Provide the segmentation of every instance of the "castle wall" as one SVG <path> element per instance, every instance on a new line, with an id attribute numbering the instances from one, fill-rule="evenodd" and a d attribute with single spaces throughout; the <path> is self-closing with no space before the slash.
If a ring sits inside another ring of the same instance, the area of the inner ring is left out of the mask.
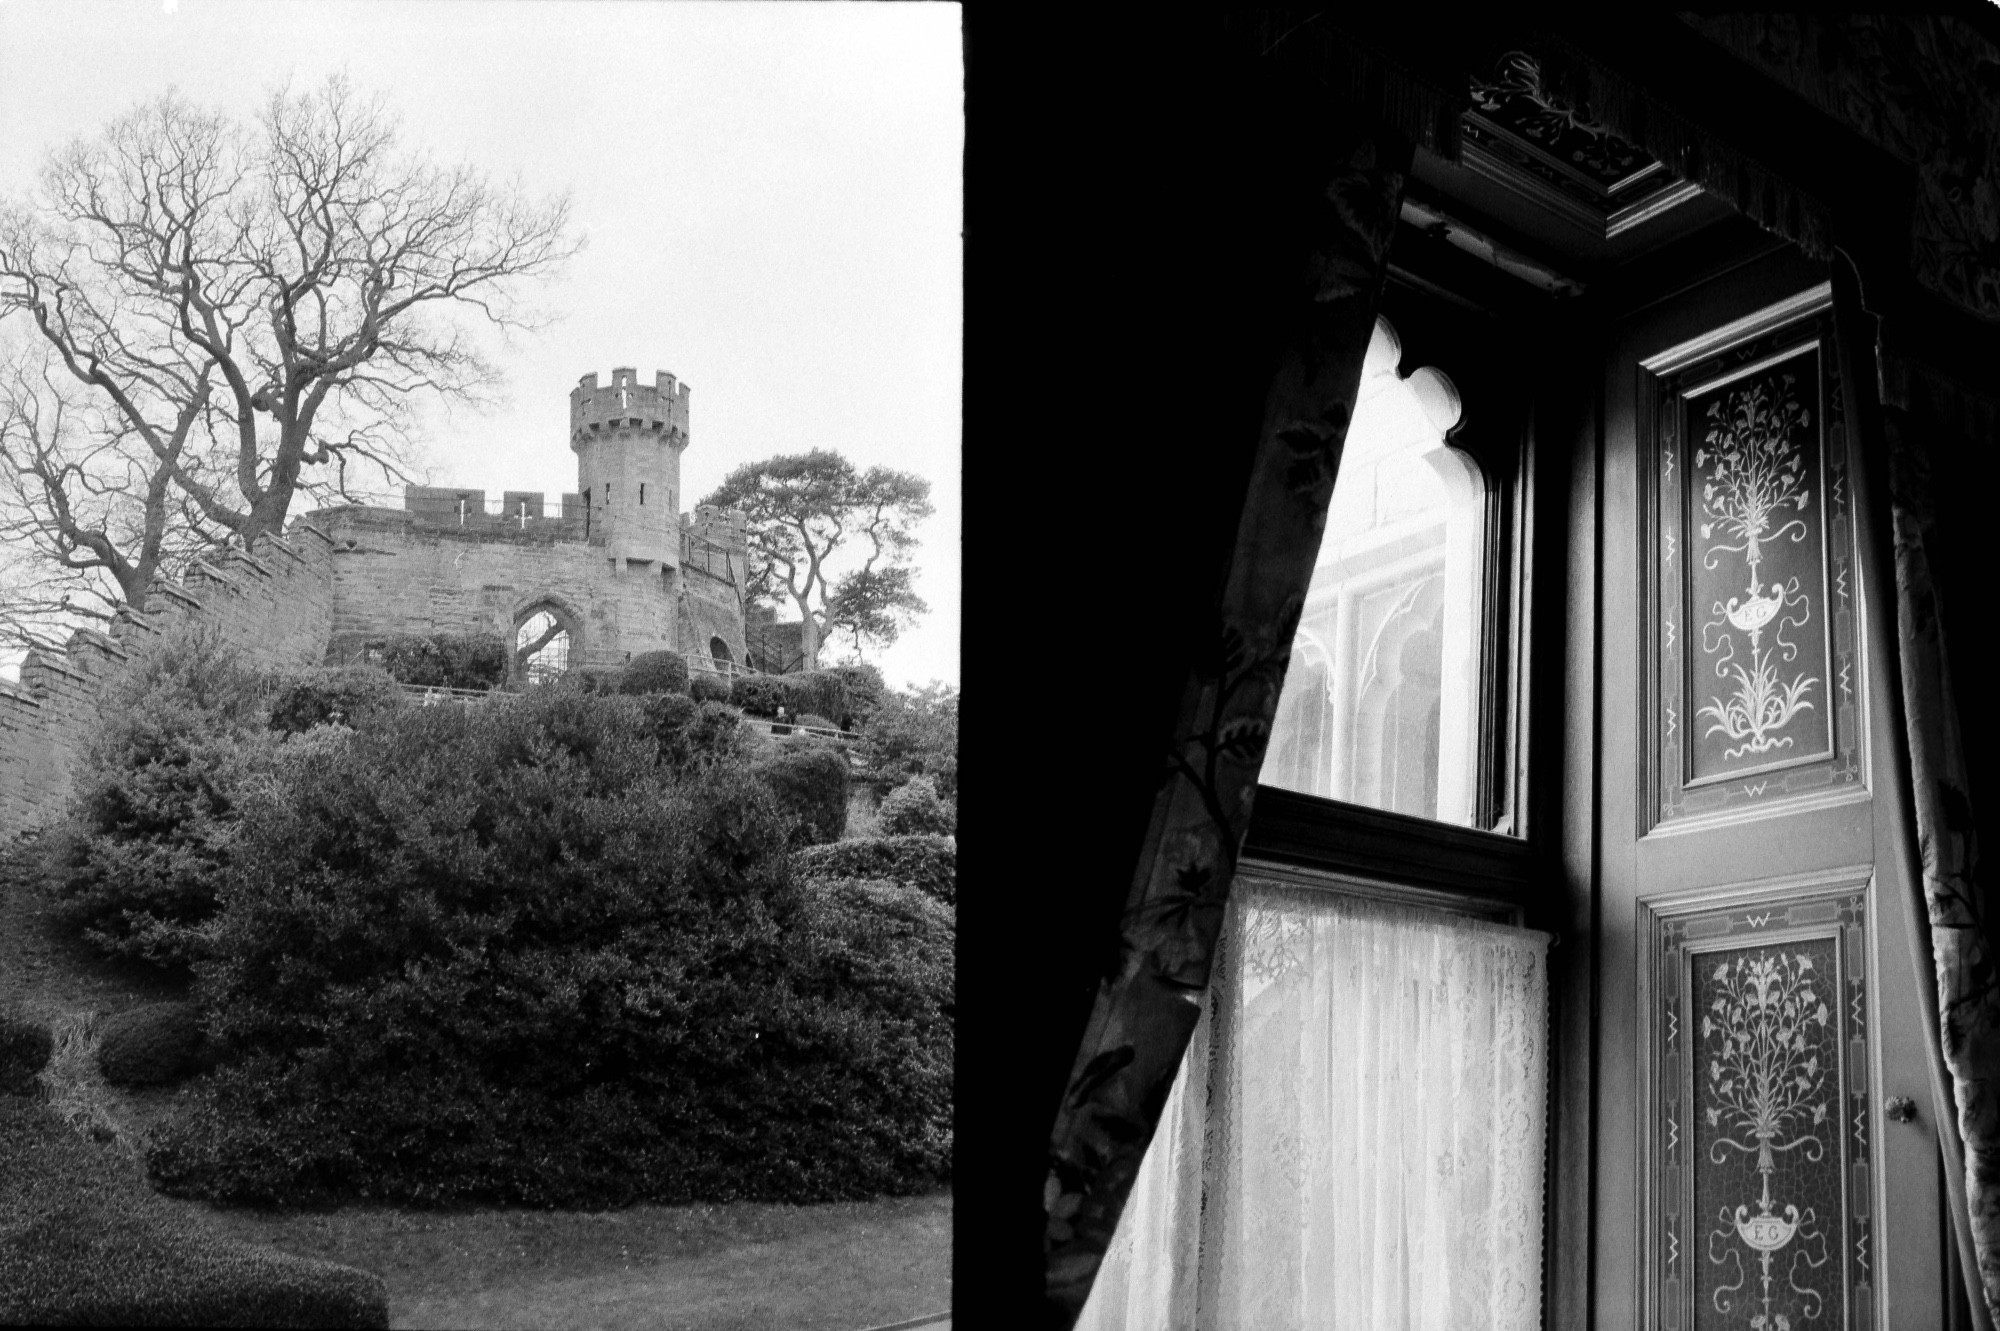
<path id="1" fill-rule="evenodd" d="M 18 685 L 0 681 L 0 839 L 33 829 L 58 815 L 67 802 L 90 725 L 106 701 L 107 686 L 136 644 L 186 621 L 215 626 L 256 668 L 273 669 L 317 663 L 333 623 L 331 538 L 311 523 L 295 521 L 287 538 L 260 539 L 248 554 L 238 550 L 199 564 L 181 582 L 155 584 L 148 613 L 124 612 L 109 636 L 86 630 L 74 634 L 61 653 L 32 652 L 23 662 Z"/>
<path id="2" fill-rule="evenodd" d="M 668 649 L 706 652 L 709 635 L 721 635 L 741 660 L 741 616 L 734 584 L 701 570 L 676 570 L 616 560 L 602 537 L 583 538 L 581 523 L 571 519 L 518 520 L 501 516 L 450 526 L 413 513 L 355 507 L 317 514 L 333 535 L 333 614 L 328 659 L 347 659 L 368 639 L 402 633 L 492 631 L 512 639 L 519 617 L 539 599 L 555 599 L 582 621 L 582 642 L 572 644 L 572 661 L 607 665 L 642 651 Z"/>

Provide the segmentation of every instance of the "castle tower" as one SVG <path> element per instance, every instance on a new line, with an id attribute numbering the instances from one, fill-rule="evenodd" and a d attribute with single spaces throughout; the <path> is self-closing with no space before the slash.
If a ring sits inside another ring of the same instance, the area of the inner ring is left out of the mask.
<path id="1" fill-rule="evenodd" d="M 614 368 L 610 386 L 599 387 L 597 373 L 585 374 L 571 394 L 571 446 L 578 456 L 579 485 L 592 535 L 605 537 L 609 557 L 621 570 L 642 562 L 660 569 L 679 567 L 680 455 L 689 443 L 689 388 L 664 371 L 657 373 L 655 386 L 639 385 L 633 367 Z"/>

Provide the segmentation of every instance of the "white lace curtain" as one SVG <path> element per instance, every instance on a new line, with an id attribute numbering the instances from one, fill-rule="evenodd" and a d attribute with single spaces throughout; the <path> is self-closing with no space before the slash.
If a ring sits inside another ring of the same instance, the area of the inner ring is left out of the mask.
<path id="1" fill-rule="evenodd" d="M 1272 1331 L 1306 1327 L 1375 1331 L 1537 1328 L 1539 1324 L 1547 1042 L 1546 935 L 1441 912 L 1265 882 L 1243 874 L 1233 890 L 1207 1005 L 1078 1328 L 1087 1331 Z"/>

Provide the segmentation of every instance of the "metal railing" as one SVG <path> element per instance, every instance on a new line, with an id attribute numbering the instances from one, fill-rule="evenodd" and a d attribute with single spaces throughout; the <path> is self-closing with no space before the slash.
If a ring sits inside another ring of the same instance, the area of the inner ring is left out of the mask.
<path id="1" fill-rule="evenodd" d="M 772 718 L 746 716 L 741 719 L 744 725 L 778 736 L 796 734 L 833 739 L 844 742 L 856 742 L 862 738 L 859 732 L 848 731 L 833 727 L 808 726 L 789 721 L 779 721 Z"/>
<path id="2" fill-rule="evenodd" d="M 418 699 L 421 705 L 427 706 L 454 703 L 465 705 L 496 700 L 513 700 L 520 695 L 497 689 L 487 690 L 477 690 L 413 684 L 398 682 L 397 687 L 406 695 Z"/>

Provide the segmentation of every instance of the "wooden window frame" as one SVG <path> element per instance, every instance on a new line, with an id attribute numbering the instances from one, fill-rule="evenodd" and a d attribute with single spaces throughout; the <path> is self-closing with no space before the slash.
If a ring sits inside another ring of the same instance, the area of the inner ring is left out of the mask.
<path id="1" fill-rule="evenodd" d="M 1404 345 L 1399 373 L 1435 365 L 1458 386 L 1467 414 L 1446 442 L 1476 463 L 1487 485 L 1480 656 L 1478 826 L 1468 827 L 1261 786 L 1242 852 L 1242 872 L 1252 875 L 1314 874 L 1332 891 L 1359 878 L 1431 905 L 1545 930 L 1556 939 L 1549 956 L 1549 1101 L 1542 1242 L 1543 1326 L 1569 1325 L 1588 1315 L 1592 1085 L 1590 1078 L 1594 973 L 1589 910 L 1565 885 L 1562 812 L 1569 496 L 1582 477 L 1573 463 L 1594 441 L 1596 363 L 1557 299 L 1488 267 L 1405 221 L 1396 235 L 1381 309 Z"/>

